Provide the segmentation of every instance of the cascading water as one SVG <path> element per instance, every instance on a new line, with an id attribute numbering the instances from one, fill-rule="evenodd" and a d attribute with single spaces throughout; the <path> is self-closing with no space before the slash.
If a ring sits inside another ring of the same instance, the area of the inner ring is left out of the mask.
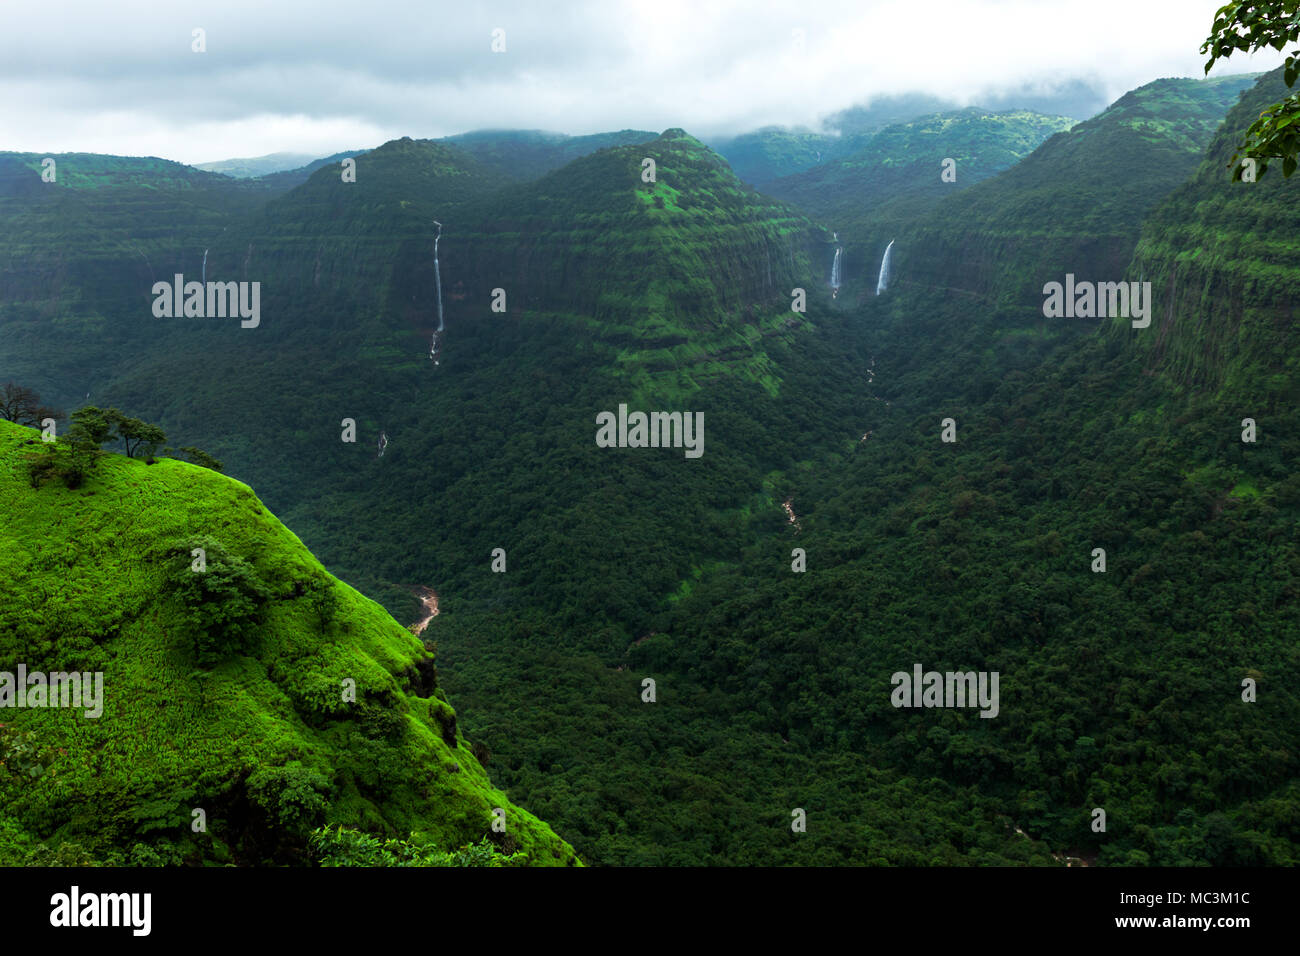
<path id="1" fill-rule="evenodd" d="M 439 323 L 437 331 L 442 332 L 444 328 L 443 313 L 441 294 L 440 273 L 438 257 L 438 242 L 440 238 L 441 230 L 441 223 L 435 221 L 435 225 L 438 226 L 438 232 L 435 237 L 434 252 L 435 281 L 437 289 L 437 303 Z"/>
<path id="2" fill-rule="evenodd" d="M 878 296 L 887 289 L 891 276 L 891 253 L 894 240 L 891 240 L 887 247 L 883 256 L 878 280 L 877 293 Z"/>
<path id="3" fill-rule="evenodd" d="M 440 344 L 439 338 L 444 329 L 443 309 L 441 295 L 440 271 L 438 257 L 438 242 L 440 238 L 442 225 L 439 221 L 433 221 L 438 228 L 434 244 L 434 262 L 438 317 L 438 326 L 432 337 L 430 352 L 430 357 L 436 365 L 440 364 L 438 358 Z"/>
<path id="4" fill-rule="evenodd" d="M 837 292 L 841 284 L 841 265 L 842 247 L 837 247 L 834 256 L 831 273 L 831 285 L 833 292 Z"/>

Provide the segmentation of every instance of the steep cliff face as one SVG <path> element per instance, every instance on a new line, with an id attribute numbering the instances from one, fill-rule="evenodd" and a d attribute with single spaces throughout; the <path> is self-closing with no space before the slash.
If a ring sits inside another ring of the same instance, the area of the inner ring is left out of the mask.
<path id="1" fill-rule="evenodd" d="M 457 222 L 458 209 L 505 186 L 510 178 L 483 165 L 461 149 L 441 143 L 402 138 L 355 157 L 354 177 L 336 162 L 316 170 L 306 182 L 233 226 L 213 245 L 208 275 L 221 279 L 261 282 L 268 325 L 264 336 L 272 340 L 300 334 L 311 336 L 330 328 L 384 332 L 383 313 L 388 307 L 395 274 L 408 262 L 430 259 L 436 221 Z"/>
<path id="2" fill-rule="evenodd" d="M 1284 179 L 1277 163 L 1257 182 L 1232 182 L 1231 157 L 1257 115 L 1288 92 L 1278 70 L 1261 78 L 1229 113 L 1192 178 L 1158 206 L 1144 224 L 1127 278 L 1151 281 L 1156 308 L 1150 328 L 1126 330 L 1119 322 L 1109 333 L 1127 341 L 1144 355 L 1147 365 L 1182 390 L 1211 395 L 1256 412 L 1294 406 L 1300 394 L 1300 355 L 1296 349 L 1300 294 L 1300 179 Z"/>
<path id="3" fill-rule="evenodd" d="M 162 159 L 75 154 L 0 153 L 0 358 L 6 363 L 6 373 L 39 388 L 59 402 L 83 395 L 132 355 L 167 336 L 150 314 L 152 284 L 180 272 L 199 278 L 205 248 L 230 223 L 274 195 L 274 187 L 255 181 L 238 181 Z"/>
<path id="4" fill-rule="evenodd" d="M 1029 315 L 1041 309 L 1043 284 L 1073 273 L 1079 281 L 1118 281 L 1131 259 L 1144 215 L 1193 172 L 1216 128 L 1242 88 L 1254 81 L 1243 76 L 1210 80 L 1165 79 L 1131 91 L 1098 116 L 1055 135 L 1015 166 L 944 201 L 902 238 L 895 249 L 898 282 L 925 285 L 983 298 L 992 306 Z"/>
<path id="5" fill-rule="evenodd" d="M 454 337 L 457 322 L 523 320 L 549 314 L 577 322 L 582 333 L 623 360 L 634 346 L 636 365 L 661 371 L 680 370 L 684 385 L 702 365 L 764 362 L 758 341 L 803 321 L 791 308 L 792 289 L 803 288 L 812 296 L 824 287 L 822 259 L 829 237 L 791 209 L 744 186 L 718 156 L 681 130 L 669 130 L 652 142 L 602 150 L 530 184 L 509 189 L 467 207 L 446 226 L 440 251 L 449 334 Z M 414 314 L 432 315 L 432 268 L 427 254 L 397 269 L 393 302 L 407 304 Z M 505 314 L 492 310 L 500 289 L 504 295 Z M 649 183 L 642 176 L 651 160 L 655 176 Z"/>

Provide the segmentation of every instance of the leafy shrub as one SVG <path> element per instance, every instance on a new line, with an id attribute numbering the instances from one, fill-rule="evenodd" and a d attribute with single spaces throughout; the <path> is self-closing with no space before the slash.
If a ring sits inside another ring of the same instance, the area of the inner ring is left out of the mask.
<path id="1" fill-rule="evenodd" d="M 446 851 L 409 839 L 381 839 L 349 827 L 320 827 L 313 832 L 309 843 L 313 857 L 323 867 L 366 866 L 409 867 L 501 867 L 522 865 L 525 859 L 524 853 L 500 854 L 486 838 L 475 844 L 471 844 L 454 851 Z"/>
<path id="2" fill-rule="evenodd" d="M 251 801 L 263 810 L 273 825 L 279 827 L 288 835 L 303 834 L 321 821 L 327 808 L 327 796 L 330 790 L 330 782 L 323 774 L 296 761 L 281 767 L 270 767 L 259 769 L 248 778 L 247 789 Z"/>
<path id="3" fill-rule="evenodd" d="M 214 664 L 232 654 L 249 653 L 262 607 L 269 598 L 269 592 L 252 565 L 227 551 L 221 543 L 211 537 L 201 537 L 171 548 L 172 568 L 169 584 L 171 591 L 181 599 L 193 631 L 195 660 L 201 665 Z M 195 570 L 194 549 L 203 549 L 204 570 Z"/>

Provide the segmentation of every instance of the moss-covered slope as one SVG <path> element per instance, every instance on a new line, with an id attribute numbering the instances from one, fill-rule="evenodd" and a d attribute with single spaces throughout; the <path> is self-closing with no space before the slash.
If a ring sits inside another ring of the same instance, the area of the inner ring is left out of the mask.
<path id="1" fill-rule="evenodd" d="M 263 507 L 247 485 L 170 458 L 153 464 L 109 454 L 76 491 L 54 480 L 32 488 L 25 458 L 44 452 L 37 432 L 0 420 L 0 671 L 102 672 L 102 716 L 71 708 L 0 709 L 5 729 L 0 757 L 0 863 L 19 863 L 71 843 L 98 862 L 303 863 L 306 833 L 314 826 L 338 823 L 454 849 L 487 837 L 506 851 L 522 850 L 535 865 L 575 863 L 574 852 L 545 825 L 495 789 L 460 735 L 425 646 L 378 605 L 327 573 L 296 536 Z M 212 575 L 246 562 L 263 590 L 245 648 L 219 647 L 214 664 L 198 659 L 195 617 L 175 589 L 192 571 L 191 546 L 204 546 Z M 506 810 L 506 833 L 492 833 L 493 809 Z M 204 811 L 206 832 L 194 832 L 195 809 Z"/>

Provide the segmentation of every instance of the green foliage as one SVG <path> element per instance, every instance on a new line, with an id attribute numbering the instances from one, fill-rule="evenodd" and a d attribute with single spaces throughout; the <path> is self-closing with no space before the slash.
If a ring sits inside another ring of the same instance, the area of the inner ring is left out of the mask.
<path id="1" fill-rule="evenodd" d="M 143 449 L 147 452 L 146 457 L 151 458 L 158 447 L 166 441 L 166 437 L 162 429 L 155 425 L 127 416 L 115 409 L 110 409 L 103 415 L 111 424 L 116 437 L 122 439 L 128 457 L 135 457 L 134 452 Z"/>
<path id="2" fill-rule="evenodd" d="M 184 446 L 179 450 L 185 455 L 187 460 L 194 464 L 219 472 L 222 470 L 223 466 L 221 462 L 201 449 L 191 446 Z"/>
<path id="3" fill-rule="evenodd" d="M 33 731 L 25 731 L 11 723 L 0 723 L 0 795 L 9 787 L 24 785 L 41 776 L 53 761 L 53 757 L 48 748 L 42 745 Z"/>
<path id="4" fill-rule="evenodd" d="M 317 828 L 311 835 L 311 850 L 321 867 L 359 866 L 366 867 L 499 867 L 523 865 L 524 854 L 516 852 L 505 856 L 485 838 L 477 843 L 467 845 L 456 851 L 443 851 L 432 845 L 419 843 L 414 838 L 403 840 L 393 838 L 381 839 L 352 828 L 338 826 Z"/>
<path id="5" fill-rule="evenodd" d="M 282 767 L 264 767 L 254 772 L 247 782 L 247 790 L 253 803 L 265 813 L 274 827 L 288 834 L 301 834 L 316 827 L 327 813 L 331 788 L 329 780 L 319 772 L 296 761 Z"/>
<path id="6" fill-rule="evenodd" d="M 1235 52 L 1250 53 L 1268 48 L 1282 52 L 1288 44 L 1300 41 L 1300 0 L 1272 0 L 1262 3 L 1255 0 L 1234 0 L 1216 11 L 1211 33 L 1201 48 L 1201 52 L 1211 54 L 1204 67 L 1207 74 L 1218 60 L 1229 58 Z M 1283 176 L 1289 178 L 1297 167 L 1297 157 L 1300 153 L 1300 91 L 1289 95 L 1263 110 L 1249 128 L 1231 160 L 1234 181 L 1241 181 L 1246 170 L 1239 160 L 1248 156 L 1259 161 L 1257 174 L 1260 178 L 1267 172 L 1269 159 L 1281 159 Z M 1284 84 L 1290 89 L 1300 75 L 1300 48 L 1288 54 L 1283 69 Z"/>
<path id="7" fill-rule="evenodd" d="M 58 476 L 61 472 L 55 447 L 49 443 L 43 443 L 44 447 L 40 451 L 30 452 L 25 456 L 27 463 L 28 475 L 30 484 L 33 489 L 39 489 L 44 482 Z"/>
<path id="8" fill-rule="evenodd" d="M 217 540 L 209 536 L 198 536 L 169 547 L 169 590 L 177 596 L 185 610 L 188 630 L 192 633 L 194 660 L 201 665 L 212 665 L 233 654 L 248 654 L 254 651 L 254 640 L 262 609 L 270 594 L 254 568 L 240 557 L 232 554 Z"/>

